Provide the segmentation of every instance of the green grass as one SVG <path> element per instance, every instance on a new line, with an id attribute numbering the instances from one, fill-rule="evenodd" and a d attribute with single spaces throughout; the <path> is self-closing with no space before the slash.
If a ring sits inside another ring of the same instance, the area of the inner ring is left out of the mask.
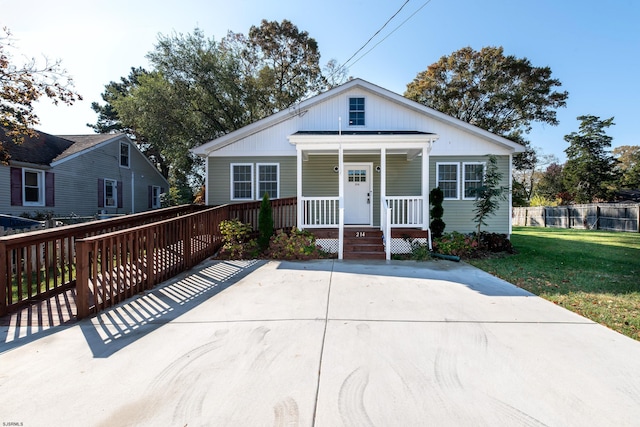
<path id="1" fill-rule="evenodd" d="M 508 257 L 468 260 L 471 264 L 544 298 L 635 339 L 640 341 L 640 233 L 624 233 L 528 227 L 514 227 L 512 242 L 518 253 Z"/>

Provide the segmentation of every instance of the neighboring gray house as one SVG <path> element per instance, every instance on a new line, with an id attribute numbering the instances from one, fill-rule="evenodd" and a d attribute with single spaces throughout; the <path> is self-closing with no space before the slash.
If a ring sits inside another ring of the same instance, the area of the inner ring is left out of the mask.
<path id="1" fill-rule="evenodd" d="M 3 145 L 10 156 L 9 165 L 0 165 L 0 213 L 15 215 L 26 213 L 44 212 L 59 216 L 77 215 L 88 216 L 103 212 L 109 214 L 134 213 L 160 207 L 160 195 L 169 190 L 168 182 L 125 134 L 102 134 L 63 136 L 54 136 L 39 131 L 37 137 L 25 139 L 24 143 L 16 145 L 5 134 L 4 130 L 0 129 L 0 136 Z"/>
<path id="2" fill-rule="evenodd" d="M 523 146 L 410 100 L 360 79 L 354 79 L 338 87 L 299 103 L 295 106 L 204 144 L 191 151 L 206 159 L 206 204 L 213 205 L 260 199 L 266 191 L 273 198 L 298 197 L 297 225 L 303 229 L 366 226 L 382 229 L 386 227 L 427 230 L 429 222 L 429 191 L 438 185 L 445 193 L 444 211 L 445 231 L 471 232 L 475 229 L 471 189 L 481 183 L 488 154 L 497 156 L 506 186 L 511 184 L 512 155 L 524 151 Z M 509 196 L 485 230 L 511 234 L 511 200 Z M 341 210 L 345 219 L 340 221 Z"/>

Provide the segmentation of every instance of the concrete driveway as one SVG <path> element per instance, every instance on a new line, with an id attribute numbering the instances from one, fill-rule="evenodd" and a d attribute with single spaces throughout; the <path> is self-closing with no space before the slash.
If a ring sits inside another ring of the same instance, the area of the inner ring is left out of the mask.
<path id="1" fill-rule="evenodd" d="M 44 331 L 8 326 L 0 327 L 0 423 L 27 426 L 398 426 L 448 425 L 499 426 L 623 426 L 640 425 L 640 344 L 461 262 L 348 262 L 329 260 L 308 262 L 208 262 L 146 294 L 90 319 Z"/>

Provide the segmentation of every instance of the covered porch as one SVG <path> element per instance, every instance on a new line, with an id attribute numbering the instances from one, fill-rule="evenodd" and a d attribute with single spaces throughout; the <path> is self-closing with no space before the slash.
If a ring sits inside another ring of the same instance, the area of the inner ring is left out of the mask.
<path id="1" fill-rule="evenodd" d="M 345 229 L 368 227 L 381 230 L 386 260 L 390 259 L 391 253 L 407 252 L 410 245 L 407 239 L 395 237 L 400 233 L 392 231 L 400 229 L 423 231 L 421 240 L 427 242 L 429 219 L 429 155 L 433 142 L 439 138 L 437 134 L 414 131 L 359 131 L 342 132 L 338 131 L 314 132 L 302 131 L 289 136 L 289 141 L 296 146 L 297 160 L 297 224 L 300 229 L 336 229 L 337 239 L 318 239 L 320 244 L 326 249 L 337 253 L 339 259 L 343 259 Z"/>

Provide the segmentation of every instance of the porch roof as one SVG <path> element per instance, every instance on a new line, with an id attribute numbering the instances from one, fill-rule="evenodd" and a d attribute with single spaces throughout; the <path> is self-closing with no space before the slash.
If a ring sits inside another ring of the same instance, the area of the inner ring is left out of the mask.
<path id="1" fill-rule="evenodd" d="M 440 137 L 436 134 L 427 132 L 406 130 L 396 130 L 378 131 L 368 130 L 356 131 L 352 130 L 342 131 L 298 131 L 288 137 L 290 143 L 296 146 L 298 150 L 302 151 L 305 158 L 311 152 L 317 154 L 326 154 L 342 149 L 346 152 L 379 152 L 383 147 L 388 153 L 401 154 L 406 154 L 411 160 L 421 154 L 423 150 L 430 151 L 432 143 Z"/>

